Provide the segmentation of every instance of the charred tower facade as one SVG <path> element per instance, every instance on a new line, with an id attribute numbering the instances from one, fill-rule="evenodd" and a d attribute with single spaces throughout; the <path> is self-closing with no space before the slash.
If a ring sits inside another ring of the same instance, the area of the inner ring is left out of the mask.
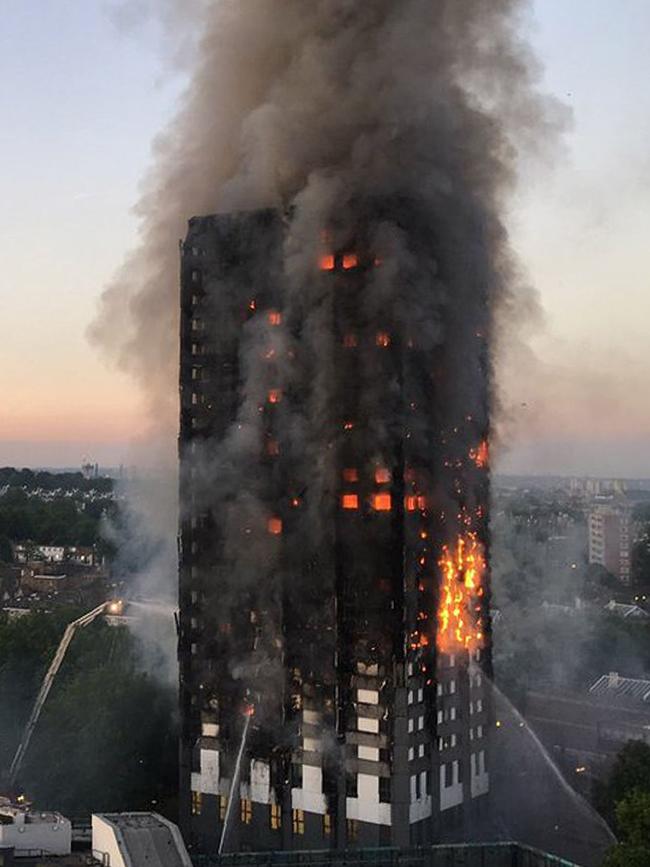
<path id="1" fill-rule="evenodd" d="M 488 550 L 489 288 L 483 284 L 481 227 L 469 231 L 475 246 L 468 258 L 452 230 L 436 234 L 430 214 L 418 201 L 389 197 L 353 202 L 319 224 L 294 212 L 263 210 L 193 218 L 181 250 L 180 596 L 181 816 L 187 837 L 201 850 L 324 848 L 422 844 L 439 840 L 480 813 L 489 795 L 489 692 L 490 663 Z"/>

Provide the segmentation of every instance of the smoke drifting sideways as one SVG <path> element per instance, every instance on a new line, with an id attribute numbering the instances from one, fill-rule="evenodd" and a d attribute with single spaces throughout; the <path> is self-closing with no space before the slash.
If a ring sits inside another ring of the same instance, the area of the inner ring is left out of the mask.
<path id="1" fill-rule="evenodd" d="M 176 435 L 178 427 L 178 244 L 192 215 L 262 207 L 293 208 L 294 220 L 284 249 L 285 269 L 293 286 L 304 286 L 312 272 L 320 230 L 337 219 L 346 232 L 345 216 L 363 196 L 415 197 L 427 210 L 434 238 L 442 239 L 454 268 L 435 280 L 436 304 L 425 298 L 419 308 L 432 339 L 442 340 L 434 307 L 457 311 L 457 411 L 482 401 L 468 366 L 462 363 L 463 335 L 476 324 L 462 319 L 474 287 L 480 284 L 489 304 L 492 336 L 490 365 L 501 347 L 513 346 L 520 323 L 535 302 L 521 282 L 503 220 L 508 196 L 516 183 L 518 162 L 555 137 L 565 118 L 561 109 L 536 89 L 540 71 L 523 38 L 527 4 L 510 0 L 401 0 L 360 4 L 354 0 L 312 0 L 306 16 L 304 0 L 223 0 L 193 7 L 192 31 L 197 34 L 187 90 L 177 117 L 155 143 L 153 164 L 136 210 L 141 219 L 139 243 L 103 294 L 97 316 L 89 330 L 90 340 L 139 383 L 149 420 L 156 475 L 171 493 L 176 490 Z M 138 521 L 131 525 L 130 545 L 154 546 L 159 553 L 153 567 L 145 570 L 149 594 L 153 586 L 161 597 L 173 595 L 177 573 L 174 540 L 177 526 L 177 503 L 142 489 L 135 494 Z M 171 28 L 188 16 L 185 3 L 165 3 L 165 25 Z M 407 255 L 390 226 L 378 227 L 400 264 Z M 430 272 L 436 274 L 436 251 L 431 249 Z M 406 299 L 390 298 L 395 310 Z M 391 292 L 386 280 L 377 291 Z"/>

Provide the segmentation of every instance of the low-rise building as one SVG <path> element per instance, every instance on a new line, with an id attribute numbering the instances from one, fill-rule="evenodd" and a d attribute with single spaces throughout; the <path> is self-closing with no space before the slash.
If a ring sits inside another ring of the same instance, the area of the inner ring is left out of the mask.
<path id="1" fill-rule="evenodd" d="M 92 815 L 92 848 L 94 857 L 101 859 L 101 863 L 116 867 L 141 867 L 145 864 L 149 867 L 193 867 L 178 827 L 173 823 L 156 813 L 137 812 L 96 814 Z"/>
<path id="2" fill-rule="evenodd" d="M 40 854 L 62 856 L 70 854 L 72 834 L 70 821 L 57 812 L 33 812 L 27 808 L 6 803 L 0 805 L 0 849 L 13 849 L 17 858 Z"/>
<path id="3" fill-rule="evenodd" d="M 623 746 L 630 740 L 642 740 L 650 745 L 650 680 L 624 678 L 614 671 L 599 678 L 587 689 L 579 694 L 555 691 L 530 691 L 527 695 L 525 711 L 526 718 L 548 751 L 555 759 L 565 773 L 578 787 L 586 790 L 593 780 L 601 778 L 608 770 Z"/>

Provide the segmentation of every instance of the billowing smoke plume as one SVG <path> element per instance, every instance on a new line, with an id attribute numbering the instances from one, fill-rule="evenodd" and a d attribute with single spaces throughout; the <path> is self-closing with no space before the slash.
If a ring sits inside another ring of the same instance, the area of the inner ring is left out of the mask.
<path id="1" fill-rule="evenodd" d="M 485 379 L 477 375 L 477 363 L 491 369 L 492 359 L 466 349 L 473 338 L 498 338 L 518 314 L 520 294 L 502 217 L 506 197 L 514 182 L 518 157 L 554 131 L 553 114 L 534 89 L 537 68 L 519 35 L 525 5 L 514 0 L 372 0 L 245 0 L 223 0 L 193 8 L 198 33 L 189 85 L 177 118 L 155 146 L 155 163 L 138 207 L 141 218 L 141 242 L 102 297 L 100 312 L 91 329 L 92 339 L 140 382 L 155 435 L 164 441 L 172 468 L 178 413 L 178 244 L 192 215 L 269 206 L 294 215 L 284 246 L 284 269 L 289 285 L 288 316 L 304 316 L 303 338 L 315 356 L 322 347 L 309 405 L 300 416 L 289 418 L 289 442 L 301 444 L 303 468 L 310 468 L 312 496 L 307 508 L 319 514 L 317 488 L 324 497 L 330 488 L 321 429 L 333 396 L 331 360 L 321 339 L 331 324 L 310 286 L 324 226 L 332 230 L 335 244 L 346 242 L 358 218 L 358 203 L 373 198 L 418 201 L 421 218 L 430 227 L 431 249 L 418 251 L 417 266 L 398 226 L 384 218 L 369 226 L 370 239 L 386 265 L 376 273 L 365 312 L 368 322 L 379 322 L 382 315 L 398 326 L 402 338 L 416 330 L 423 347 L 444 346 L 453 386 L 447 388 L 446 422 L 451 426 L 474 414 L 466 442 L 457 447 L 464 455 L 489 424 Z M 244 360 L 244 400 L 236 423 L 220 448 L 200 457 L 211 496 L 226 499 L 237 487 L 237 529 L 225 530 L 238 575 L 252 574 L 246 557 L 260 560 L 264 547 L 242 548 L 237 535 L 243 525 L 262 526 L 265 513 L 251 474 L 237 475 L 252 454 L 264 375 L 259 366 L 259 349 L 269 338 L 250 329 Z M 376 443 L 391 439 L 390 422 L 377 422 Z M 163 571 L 170 587 L 176 579 L 172 555 Z M 374 402 L 368 393 L 360 393 L 361 413 Z M 292 372 L 279 371 L 281 387 L 290 387 Z M 372 370 L 364 370 L 359 377 L 372 390 Z M 170 509 L 168 539 L 175 535 L 175 516 Z M 310 531 L 315 546 L 319 530 L 312 521 Z M 179 3 L 178 16 L 187 15 L 185 3 Z M 458 493 L 450 479 L 448 498 Z"/>

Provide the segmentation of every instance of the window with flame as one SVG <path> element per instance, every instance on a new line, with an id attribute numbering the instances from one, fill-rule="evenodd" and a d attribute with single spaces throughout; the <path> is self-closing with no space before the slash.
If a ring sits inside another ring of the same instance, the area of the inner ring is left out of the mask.
<path id="1" fill-rule="evenodd" d="M 354 252 L 348 252 L 343 255 L 342 260 L 342 266 L 344 270 L 349 270 L 358 267 L 359 263 L 359 259 L 358 255 Z"/>
<path id="2" fill-rule="evenodd" d="M 282 391 L 279 389 L 271 389 L 268 393 L 268 402 L 271 404 L 278 404 L 282 399 Z"/>
<path id="3" fill-rule="evenodd" d="M 274 439 L 269 439 L 266 444 L 266 451 L 267 455 L 275 457 L 279 455 L 280 451 L 279 445 L 278 441 Z"/>
<path id="4" fill-rule="evenodd" d="M 389 469 L 382 467 L 378 467 L 375 471 L 375 482 L 378 484 L 384 484 L 389 483 L 391 479 L 391 475 Z"/>
<path id="5" fill-rule="evenodd" d="M 372 507 L 375 511 L 379 511 L 383 512 L 390 511 L 392 507 L 392 498 L 390 493 L 383 492 L 374 494 L 371 499 Z"/>
<path id="6" fill-rule="evenodd" d="M 319 266 L 320 270 L 325 271 L 333 271 L 335 268 L 335 255 L 331 253 L 327 253 L 320 256 L 319 262 Z"/>
<path id="7" fill-rule="evenodd" d="M 267 318 L 270 325 L 273 326 L 279 326 L 282 321 L 282 315 L 279 311 L 271 310 L 268 314 Z"/>
<path id="8" fill-rule="evenodd" d="M 381 331 L 377 333 L 375 340 L 377 346 L 380 347 L 385 348 L 389 347 L 391 342 L 390 336 L 387 332 Z"/>
<path id="9" fill-rule="evenodd" d="M 357 494 L 353 493 L 344 493 L 341 497 L 341 505 L 344 510 L 354 510 L 358 509 L 359 503 L 359 498 Z"/>
<path id="10" fill-rule="evenodd" d="M 304 811 L 300 809 L 293 809 L 292 812 L 292 829 L 294 835 L 304 835 L 305 831 Z"/>
<path id="11" fill-rule="evenodd" d="M 345 481 L 350 483 L 357 482 L 359 478 L 358 470 L 355 468 L 344 468 L 342 472 L 342 476 Z"/>
<path id="12" fill-rule="evenodd" d="M 247 799 L 241 799 L 240 806 L 240 816 L 242 824 L 250 824 L 252 820 L 252 804 L 251 800 Z"/>
<path id="13" fill-rule="evenodd" d="M 280 805 L 276 804 L 271 804 L 270 809 L 270 826 L 272 830 L 277 830 L 281 828 L 281 809 Z"/>
<path id="14" fill-rule="evenodd" d="M 278 516 L 274 516 L 269 518 L 267 522 L 267 530 L 269 534 L 274 535 L 281 535 L 283 530 L 283 522 Z"/>

